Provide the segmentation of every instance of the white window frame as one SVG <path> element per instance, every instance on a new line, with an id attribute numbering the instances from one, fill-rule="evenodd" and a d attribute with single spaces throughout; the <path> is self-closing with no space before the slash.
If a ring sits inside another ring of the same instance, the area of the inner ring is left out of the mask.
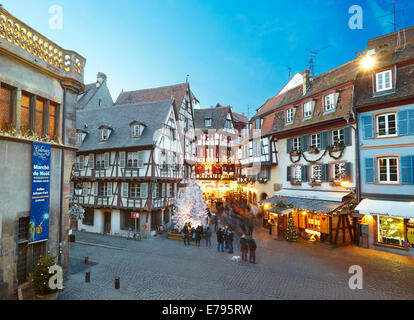
<path id="1" fill-rule="evenodd" d="M 141 126 L 136 124 L 137 125 L 133 125 L 133 137 L 135 138 L 139 138 L 141 135 Z"/>
<path id="2" fill-rule="evenodd" d="M 332 145 L 335 145 L 336 141 L 335 137 L 335 133 L 337 134 L 339 142 L 340 144 L 340 142 L 345 143 L 345 130 L 343 129 L 339 129 L 337 130 L 333 130 L 332 133 Z M 342 135 L 343 139 L 341 139 L 341 137 Z"/>
<path id="3" fill-rule="evenodd" d="M 376 73 L 376 92 L 380 92 L 384 91 L 391 90 L 393 87 L 392 70 L 387 70 L 382 72 Z M 389 75 L 389 85 L 387 88 L 385 79 L 387 74 Z M 379 88 L 379 82 L 380 78 L 382 81 L 382 88 Z"/>
<path id="4" fill-rule="evenodd" d="M 311 100 L 303 105 L 303 118 L 307 119 L 312 117 L 313 113 L 313 104 Z"/>
<path id="5" fill-rule="evenodd" d="M 322 178 L 322 165 L 320 164 L 315 164 L 311 166 L 311 170 L 312 176 L 311 174 L 311 179 L 313 179 L 318 182 L 321 182 Z M 317 172 L 318 174 L 318 176 L 316 178 L 315 175 Z M 319 168 L 317 171 L 315 167 L 317 167 Z"/>
<path id="6" fill-rule="evenodd" d="M 298 165 L 293 167 L 293 181 L 298 181 L 302 182 L 302 166 L 300 165 Z"/>
<path id="7" fill-rule="evenodd" d="M 294 108 L 291 108 L 286 110 L 286 123 L 288 124 L 293 123 L 294 117 Z"/>
<path id="8" fill-rule="evenodd" d="M 336 162 L 338 163 L 334 163 L 332 167 L 333 167 L 333 181 L 336 182 L 340 182 L 344 180 L 346 176 L 346 170 L 345 163 L 343 162 Z M 341 166 L 343 168 L 338 168 L 338 171 L 342 171 L 343 177 L 342 177 L 343 179 L 337 179 L 336 170 L 337 166 Z"/>
<path id="9" fill-rule="evenodd" d="M 109 129 L 103 128 L 105 129 L 100 129 L 100 141 L 107 141 L 109 138 Z"/>
<path id="10" fill-rule="evenodd" d="M 399 169 L 400 171 L 399 164 L 399 158 L 397 157 L 381 157 L 377 159 L 378 163 L 378 182 L 381 184 L 399 184 L 400 182 L 400 174 Z M 391 159 L 396 160 L 396 167 L 397 177 L 397 181 L 391 181 L 390 178 L 391 174 L 390 169 L 390 160 L 393 160 Z M 387 176 L 387 180 L 381 180 L 381 167 L 380 163 L 383 159 L 387 160 L 386 162 Z"/>
<path id="11" fill-rule="evenodd" d="M 76 133 L 76 143 L 77 145 L 81 145 L 83 141 L 82 141 L 83 139 L 82 138 L 83 134 L 81 133 Z"/>
<path id="12" fill-rule="evenodd" d="M 311 137 L 311 147 L 316 147 L 319 151 L 321 148 L 321 134 L 319 133 L 315 134 L 312 134 Z"/>
<path id="13" fill-rule="evenodd" d="M 398 120 L 397 113 L 386 113 L 388 114 L 383 114 L 376 116 L 376 123 L 377 131 L 376 129 L 377 135 L 377 137 L 388 137 L 397 136 L 398 134 Z M 395 119 L 395 133 L 393 134 L 389 134 L 389 116 L 392 116 L 390 115 L 394 115 Z M 385 122 L 385 133 L 384 135 L 380 135 L 379 120 L 380 117 L 385 117 L 386 121 Z"/>
<path id="14" fill-rule="evenodd" d="M 334 111 L 336 109 L 335 102 L 335 95 L 333 92 L 332 94 L 326 95 L 325 98 L 324 111 L 327 112 Z M 328 102 L 329 100 L 329 104 Z"/>
<path id="15" fill-rule="evenodd" d="M 292 141 L 292 151 L 300 151 L 301 149 L 301 138 L 299 137 L 297 138 L 293 138 Z"/>
<path id="16" fill-rule="evenodd" d="M 207 119 L 205 119 L 205 127 L 211 127 L 211 118 Z"/>

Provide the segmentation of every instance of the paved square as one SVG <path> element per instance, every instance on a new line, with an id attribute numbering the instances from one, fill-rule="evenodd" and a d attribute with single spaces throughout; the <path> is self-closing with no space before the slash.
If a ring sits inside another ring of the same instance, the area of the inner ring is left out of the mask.
<path id="1" fill-rule="evenodd" d="M 236 244 L 234 254 L 218 253 L 215 249 L 215 239 L 211 249 L 196 246 L 185 247 L 182 242 L 168 239 L 164 236 L 144 241 L 137 241 L 107 236 L 82 233 L 76 233 L 77 243 L 71 243 L 71 270 L 65 282 L 65 290 L 58 299 L 79 299 L 83 300 L 100 299 L 108 300 L 115 299 L 137 300 L 158 299 L 168 300 L 195 299 L 219 300 L 234 299 L 238 300 L 275 299 L 414 299 L 414 259 L 389 253 L 353 247 L 336 248 L 318 243 L 291 243 L 275 240 L 263 229 L 255 231 L 258 245 L 256 265 L 231 261 L 232 256 L 241 254 Z M 353 265 L 362 266 L 364 273 L 364 290 L 350 290 L 348 284 L 349 279 L 348 268 Z M 82 264 L 86 255 L 95 265 L 79 267 L 75 264 Z M 120 290 L 114 290 L 114 277 L 120 277 Z M 91 283 L 85 283 L 85 271 L 91 271 Z"/>

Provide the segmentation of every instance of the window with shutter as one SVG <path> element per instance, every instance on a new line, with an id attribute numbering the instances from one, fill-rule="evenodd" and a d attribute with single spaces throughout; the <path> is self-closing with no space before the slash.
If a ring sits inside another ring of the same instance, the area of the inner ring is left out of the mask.
<path id="1" fill-rule="evenodd" d="M 292 167 L 288 166 L 287 169 L 287 180 L 289 183 L 292 179 Z"/>
<path id="2" fill-rule="evenodd" d="M 121 188 L 122 197 L 126 197 L 126 198 L 128 197 L 128 193 L 129 185 L 128 183 L 122 183 Z"/>
<path id="3" fill-rule="evenodd" d="M 90 154 L 89 157 L 88 165 L 90 169 L 94 169 L 94 154 Z"/>
<path id="4" fill-rule="evenodd" d="M 119 163 L 121 168 L 125 168 L 126 164 L 126 153 L 124 152 L 120 152 L 119 155 L 120 158 Z"/>
<path id="5" fill-rule="evenodd" d="M 363 139 L 371 139 L 374 137 L 373 126 L 373 117 L 370 115 L 366 115 L 361 117 L 362 127 Z"/>
<path id="6" fill-rule="evenodd" d="M 375 183 L 375 163 L 374 158 L 366 158 L 365 161 L 365 173 L 366 183 Z"/>
<path id="7" fill-rule="evenodd" d="M 401 178 L 402 184 L 410 184 L 410 185 L 414 184 L 414 155 L 410 156 L 405 156 L 401 157 Z"/>
<path id="8" fill-rule="evenodd" d="M 112 182 L 108 182 L 107 185 L 107 194 L 108 196 L 112 196 L 112 192 L 113 188 L 114 187 Z"/>
<path id="9" fill-rule="evenodd" d="M 321 181 L 324 182 L 328 182 L 330 178 L 330 165 L 328 164 L 323 164 L 322 166 L 321 177 Z"/>
<path id="10" fill-rule="evenodd" d="M 352 146 L 352 134 L 351 127 L 347 127 L 344 129 L 345 137 L 344 142 L 345 146 Z"/>
<path id="11" fill-rule="evenodd" d="M 110 153 L 105 153 L 104 156 L 104 165 L 105 169 L 108 169 L 110 164 Z"/>
<path id="12" fill-rule="evenodd" d="M 84 170 L 84 168 L 85 160 L 83 155 L 79 156 L 79 168 L 80 170 Z"/>
<path id="13" fill-rule="evenodd" d="M 98 196 L 98 182 L 93 182 L 93 194 L 94 196 Z"/>
<path id="14" fill-rule="evenodd" d="M 144 199 L 148 198 L 148 183 L 141 183 L 141 187 L 140 198 Z"/>
<path id="15" fill-rule="evenodd" d="M 138 168 L 143 168 L 144 166 L 144 152 L 140 151 L 142 152 L 138 152 Z"/>
<path id="16" fill-rule="evenodd" d="M 349 182 L 352 182 L 352 164 L 351 162 L 347 162 L 346 164 L 345 162 L 345 180 Z"/>
<path id="17" fill-rule="evenodd" d="M 290 138 L 288 139 L 287 140 L 287 145 L 286 143 L 287 147 L 287 153 L 289 154 L 292 150 L 292 139 Z"/>
<path id="18" fill-rule="evenodd" d="M 414 135 L 414 109 L 410 109 L 412 110 L 408 110 L 408 134 L 413 135 Z"/>
<path id="19" fill-rule="evenodd" d="M 329 139 L 329 132 L 327 131 L 325 131 L 321 133 L 321 149 L 323 150 L 327 148 L 330 144 Z"/>

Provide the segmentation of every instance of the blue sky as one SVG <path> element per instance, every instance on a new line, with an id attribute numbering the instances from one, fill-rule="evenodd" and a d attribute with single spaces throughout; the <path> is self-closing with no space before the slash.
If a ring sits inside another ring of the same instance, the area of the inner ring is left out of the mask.
<path id="1" fill-rule="evenodd" d="M 193 91 L 201 102 L 202 107 L 209 107 L 218 103 L 232 105 L 237 112 L 249 112 L 250 116 L 269 98 L 275 95 L 288 80 L 289 68 L 294 72 L 308 68 L 309 50 L 318 50 L 329 46 L 316 56 L 316 75 L 354 59 L 356 52 L 364 50 L 369 38 L 376 37 L 393 31 L 392 16 L 381 17 L 392 11 L 392 0 L 261 0 L 203 0 L 52 0 L 0 0 L 7 10 L 64 48 L 76 51 L 87 59 L 85 83 L 95 82 L 98 71 L 107 73 L 109 87 L 115 101 L 122 89 L 126 91 L 185 82 L 187 73 Z M 397 0 L 398 29 L 414 25 L 414 0 Z M 351 30 L 347 24 L 351 16 L 348 12 L 351 5 L 360 5 L 363 9 L 363 30 Z M 49 8 L 53 5 L 60 5 L 63 9 L 63 30 L 53 30 L 49 28 Z"/>

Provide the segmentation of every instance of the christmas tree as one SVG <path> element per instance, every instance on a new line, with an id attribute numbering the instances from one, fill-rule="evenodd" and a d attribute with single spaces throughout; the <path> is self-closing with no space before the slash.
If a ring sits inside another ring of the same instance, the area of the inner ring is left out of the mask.
<path id="1" fill-rule="evenodd" d="M 290 242 L 295 242 L 297 239 L 297 235 L 295 223 L 293 217 L 292 212 L 290 212 L 288 218 L 288 223 L 287 236 L 287 240 Z"/>
<path id="2" fill-rule="evenodd" d="M 180 231 L 186 223 L 190 223 L 193 228 L 202 225 L 206 225 L 207 215 L 207 206 L 204 200 L 202 195 L 202 191 L 198 184 L 194 180 L 187 185 L 187 186 L 179 195 L 175 202 L 174 207 L 174 212 L 172 220 L 175 224 L 175 228 Z"/>
<path id="3" fill-rule="evenodd" d="M 50 257 L 48 255 L 44 256 L 41 256 L 36 267 L 32 276 L 31 283 L 34 292 L 38 295 L 46 295 L 51 294 L 57 292 L 57 290 L 52 290 L 49 286 L 49 280 L 53 275 L 49 273 L 49 268 L 55 264 L 55 257 Z"/>

